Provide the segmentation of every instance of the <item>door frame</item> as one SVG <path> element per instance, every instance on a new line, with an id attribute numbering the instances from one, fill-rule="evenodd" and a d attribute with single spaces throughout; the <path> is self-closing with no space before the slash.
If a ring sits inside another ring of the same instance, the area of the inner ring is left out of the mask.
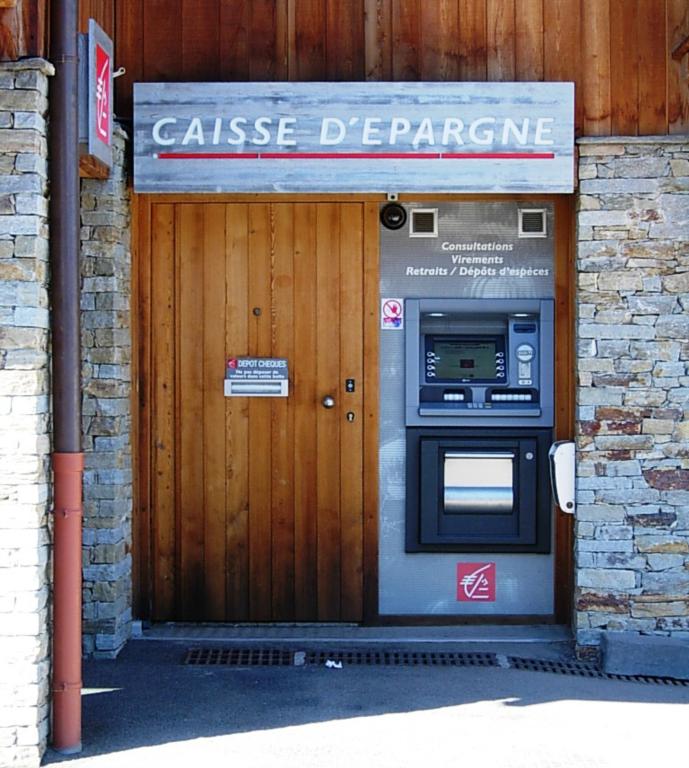
<path id="1" fill-rule="evenodd" d="M 143 195 L 132 193 L 131 227 L 132 440 L 133 506 L 132 510 L 133 612 L 138 619 L 149 619 L 151 615 L 152 583 L 152 547 L 150 502 L 151 484 L 150 470 L 151 364 L 150 323 L 151 317 L 150 292 L 142 293 L 142 287 L 150 283 L 151 210 L 155 203 L 272 203 L 323 202 L 362 203 L 364 207 L 364 360 L 369 361 L 364 370 L 364 409 L 363 604 L 364 624 L 404 623 L 413 624 L 470 623 L 475 620 L 464 617 L 412 616 L 387 618 L 378 614 L 378 472 L 379 450 L 378 432 L 379 352 L 379 205 L 387 200 L 386 195 L 288 194 L 198 195 L 183 194 Z M 399 202 L 552 201 L 555 211 L 555 326 L 558 334 L 555 352 L 555 440 L 572 439 L 574 432 L 574 323 L 575 311 L 574 246 L 574 195 L 502 195 L 416 194 L 399 194 Z M 569 625 L 572 615 L 573 581 L 573 520 L 556 508 L 555 517 L 554 622 Z"/>

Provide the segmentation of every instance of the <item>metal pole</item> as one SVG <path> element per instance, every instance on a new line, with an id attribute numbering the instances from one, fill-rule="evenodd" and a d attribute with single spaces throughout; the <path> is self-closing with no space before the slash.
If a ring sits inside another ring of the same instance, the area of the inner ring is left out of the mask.
<path id="1" fill-rule="evenodd" d="M 55 518 L 54 522 L 53 637 L 53 747 L 64 755 L 81 751 L 81 542 L 83 457 L 81 441 L 79 218 L 80 212 L 79 191 L 77 85 L 78 81 L 77 0 L 54 0 L 51 4 L 51 55 L 56 71 L 51 87 L 50 104 L 50 225 L 52 312 L 53 461 Z"/>

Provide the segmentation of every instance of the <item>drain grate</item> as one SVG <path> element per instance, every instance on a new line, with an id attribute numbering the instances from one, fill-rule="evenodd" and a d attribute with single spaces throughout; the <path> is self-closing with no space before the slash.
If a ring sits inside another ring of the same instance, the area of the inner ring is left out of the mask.
<path id="1" fill-rule="evenodd" d="M 340 662 L 345 665 L 382 666 L 478 666 L 482 667 L 497 666 L 496 654 L 487 653 L 421 652 L 423 651 L 347 650 L 343 651 L 314 651 L 306 653 L 306 664 L 323 665 L 329 660 Z"/>
<path id="2" fill-rule="evenodd" d="M 293 654 L 290 650 L 273 649 L 193 648 L 187 650 L 183 663 L 187 665 L 213 665 L 236 666 L 242 667 L 247 666 L 290 666 L 293 662 Z"/>
<path id="3" fill-rule="evenodd" d="M 507 660 L 509 667 L 517 670 L 536 671 L 572 676 L 645 683 L 685 687 L 689 687 L 689 680 L 685 680 L 666 677 L 656 677 L 641 675 L 626 675 L 606 673 L 593 666 L 579 662 L 572 662 L 532 659 L 509 656 Z"/>
<path id="4" fill-rule="evenodd" d="M 591 678 L 689 687 L 689 680 L 644 676 L 619 675 L 602 672 L 594 666 L 580 662 L 525 658 L 492 653 L 467 652 L 401 651 L 368 649 L 360 650 L 320 650 L 296 651 L 287 649 L 243 648 L 206 648 L 188 648 L 183 660 L 184 665 L 249 667 L 256 666 L 324 666 L 328 662 L 344 666 L 360 666 L 495 667 Z"/>
<path id="5" fill-rule="evenodd" d="M 547 672 L 564 675 L 585 677 L 600 678 L 603 674 L 593 666 L 578 662 L 572 661 L 561 661 L 534 659 L 507 656 L 508 667 L 519 670 Z"/>
<path id="6" fill-rule="evenodd" d="M 323 665 L 328 661 L 349 665 L 368 666 L 476 666 L 482 667 L 497 666 L 496 655 L 491 653 L 466 653 L 370 650 L 322 650 L 302 652 L 279 649 L 259 649 L 193 648 L 187 650 L 182 664 L 189 665 L 260 666 Z"/>

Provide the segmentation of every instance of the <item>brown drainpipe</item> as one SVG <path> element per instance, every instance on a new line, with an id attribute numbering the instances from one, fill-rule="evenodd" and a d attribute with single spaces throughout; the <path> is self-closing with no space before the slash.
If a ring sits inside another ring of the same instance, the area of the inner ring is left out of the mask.
<path id="1" fill-rule="evenodd" d="M 51 56 L 56 72 L 51 84 L 50 107 L 50 228 L 52 303 L 52 351 L 54 511 L 53 586 L 53 746 L 59 753 L 72 754 L 81 750 L 81 614 L 82 484 L 84 459 L 81 450 L 80 313 L 79 228 L 80 222 L 77 91 L 78 73 L 77 31 L 77 0 L 54 0 L 51 4 Z"/>

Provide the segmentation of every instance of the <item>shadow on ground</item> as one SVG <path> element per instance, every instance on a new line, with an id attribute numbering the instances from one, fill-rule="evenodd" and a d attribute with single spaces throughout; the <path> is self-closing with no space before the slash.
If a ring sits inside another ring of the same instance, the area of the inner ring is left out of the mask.
<path id="1" fill-rule="evenodd" d="M 357 718 L 437 710 L 489 703 L 511 708 L 526 708 L 561 701 L 673 704 L 689 704 L 689 687 L 591 679 L 491 667 L 421 667 L 349 666 L 340 670 L 314 666 L 294 667 L 193 667 L 181 665 L 188 644 L 176 642 L 132 642 L 115 661 L 87 661 L 84 666 L 83 733 L 84 750 L 80 758 L 158 745 Z M 45 762 L 54 763 L 71 759 L 49 752 Z"/>

